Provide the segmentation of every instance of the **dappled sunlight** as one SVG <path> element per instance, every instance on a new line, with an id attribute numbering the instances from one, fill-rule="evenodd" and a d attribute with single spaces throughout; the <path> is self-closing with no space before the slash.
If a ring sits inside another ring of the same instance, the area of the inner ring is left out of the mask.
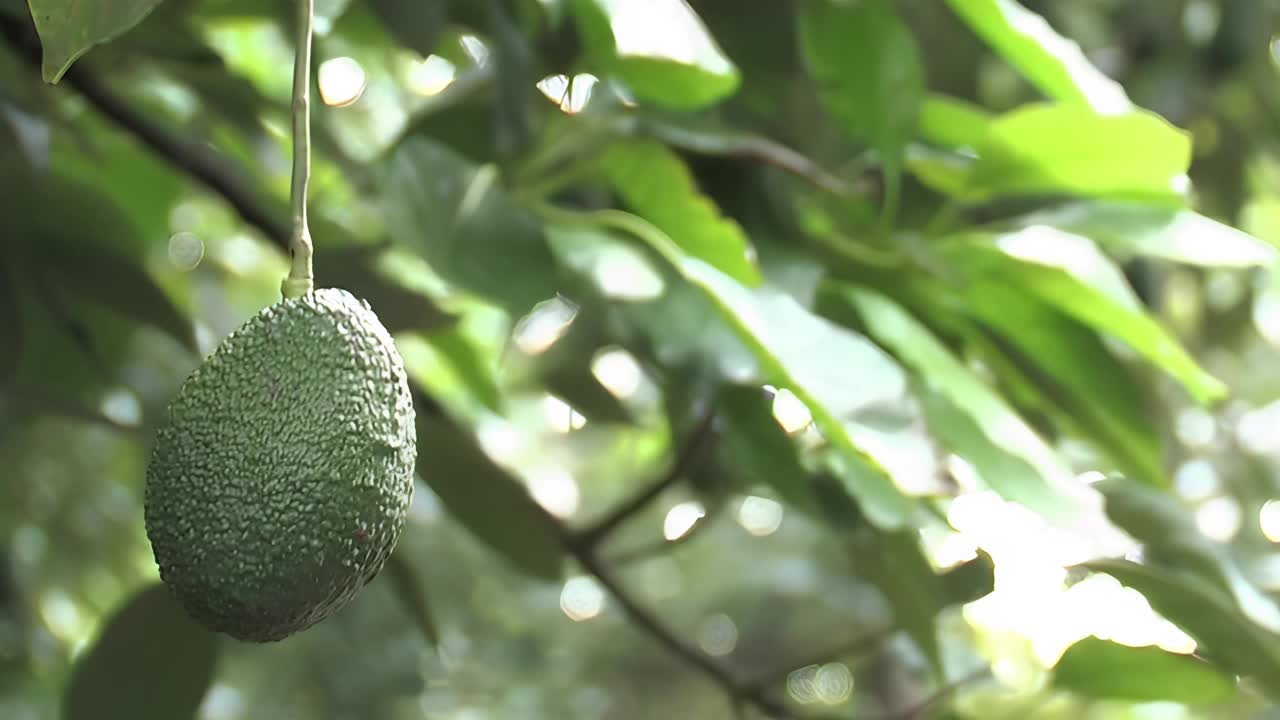
<path id="1" fill-rule="evenodd" d="M 457 70 L 453 63 L 443 57 L 433 54 L 418 62 L 414 62 L 409 66 L 407 82 L 411 90 L 417 94 L 429 97 L 441 93 L 451 85 L 456 78 Z"/>
<path id="2" fill-rule="evenodd" d="M 730 654 L 737 645 L 739 632 L 737 626 L 728 615 L 721 613 L 706 618 L 699 626 L 696 635 L 698 644 L 704 652 L 714 657 L 720 657 Z"/>
<path id="3" fill-rule="evenodd" d="M 560 596 L 560 607 L 566 616 L 576 622 L 582 622 L 590 620 L 596 617 L 604 610 L 606 603 L 606 596 L 603 589 L 594 578 L 587 576 L 578 576 L 569 579 L 563 586 Z"/>
<path id="4" fill-rule="evenodd" d="M 736 517 L 739 524 L 751 535 L 762 537 L 775 533 L 781 526 L 784 516 L 784 509 L 782 504 L 767 498 L 756 496 L 748 496 L 740 503 Z"/>
<path id="5" fill-rule="evenodd" d="M 517 347 L 526 354 L 533 356 L 546 352 L 553 344 L 567 333 L 578 312 L 578 307 L 566 299 L 558 297 L 538 304 L 532 312 L 520 320 L 513 333 L 513 339 Z"/>
<path id="6" fill-rule="evenodd" d="M 364 92 L 367 85 L 366 72 L 359 62 L 350 57 L 340 57 L 327 60 L 319 65 L 317 83 L 322 101 L 330 107 L 344 107 L 354 104 Z"/>
<path id="7" fill-rule="evenodd" d="M 770 386 L 765 386 L 765 390 L 773 393 L 772 410 L 774 418 L 787 434 L 795 434 L 803 431 L 811 425 L 813 419 L 810 411 L 806 405 L 789 390 L 785 389 L 777 389 Z"/>
<path id="8" fill-rule="evenodd" d="M 821 704 L 831 706 L 847 702 L 854 692 L 854 678 L 847 665 L 839 662 L 833 662 L 820 665 L 809 665 L 798 669 L 789 674 L 786 681 L 787 692 L 795 701 L 803 705 Z"/>
<path id="9" fill-rule="evenodd" d="M 561 74 L 545 77 L 536 84 L 538 88 L 546 98 L 557 104 L 564 113 L 574 115 L 584 110 L 590 100 L 598 80 L 596 76 L 588 74 L 578 74 L 571 77 Z"/>
<path id="10" fill-rule="evenodd" d="M 666 514 L 663 523 L 663 537 L 668 541 L 675 541 L 687 535 L 707 514 L 706 509 L 699 501 L 687 501 L 671 507 Z"/>
<path id="11" fill-rule="evenodd" d="M 626 399 L 636 394 L 644 379 L 643 371 L 633 355 L 621 348 L 611 348 L 598 353 L 592 361 L 592 374 L 611 394 L 620 399 Z"/>
<path id="12" fill-rule="evenodd" d="M 558 517 L 571 517 L 577 510 L 580 503 L 580 494 L 577 482 L 569 472 L 562 467 L 549 465 L 535 469 L 526 474 L 526 483 L 534 500 L 549 512 Z"/>

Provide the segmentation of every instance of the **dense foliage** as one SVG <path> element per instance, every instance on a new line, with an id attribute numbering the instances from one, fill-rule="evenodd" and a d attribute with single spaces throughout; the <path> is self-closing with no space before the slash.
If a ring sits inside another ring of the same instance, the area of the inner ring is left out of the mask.
<path id="1" fill-rule="evenodd" d="M 317 0 L 315 150 L 312 203 L 318 282 L 368 299 L 404 355 L 418 410 L 418 487 L 402 541 L 384 571 L 339 615 L 279 644 L 242 644 L 195 627 L 161 590 L 142 522 L 142 481 L 155 430 L 182 380 L 225 335 L 278 296 L 287 261 L 293 3 L 282 0 L 0 0 L 0 617 L 0 718 L 669 718 L 1244 718 L 1280 713 L 1280 468 L 1279 291 L 1272 269 L 1280 236 L 1280 58 L 1275 3 L 1240 0 L 1017 2 L 1010 0 Z"/>

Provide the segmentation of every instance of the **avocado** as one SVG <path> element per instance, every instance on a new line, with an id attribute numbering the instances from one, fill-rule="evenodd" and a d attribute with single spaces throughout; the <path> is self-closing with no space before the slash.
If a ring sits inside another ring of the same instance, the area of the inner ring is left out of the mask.
<path id="1" fill-rule="evenodd" d="M 412 497 L 416 446 L 414 409 L 403 363 L 390 335 L 368 305 L 341 289 L 320 289 L 269 306 L 225 339 L 182 385 L 158 431 L 146 478 L 144 509 L 146 529 L 162 579 L 191 616 L 211 629 L 248 642 L 276 641 L 314 625 L 346 605 L 380 570 L 400 537 Z"/>

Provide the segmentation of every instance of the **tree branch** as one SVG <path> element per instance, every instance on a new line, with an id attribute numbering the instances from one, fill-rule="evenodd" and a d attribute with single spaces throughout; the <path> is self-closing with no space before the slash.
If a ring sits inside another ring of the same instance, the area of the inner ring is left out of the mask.
<path id="1" fill-rule="evenodd" d="M 171 163 L 224 199 L 248 224 L 257 228 L 275 244 L 284 249 L 288 247 L 289 227 L 280 213 L 259 203 L 260 194 L 238 170 L 203 144 L 187 142 L 171 134 L 159 124 L 134 108 L 82 65 L 76 64 L 68 71 L 61 82 L 74 89 L 99 112 Z M 0 34 L 16 52 L 39 72 L 42 50 L 32 29 L 16 21 L 0 16 Z"/>
<path id="2" fill-rule="evenodd" d="M 685 476 L 692 467 L 711 432 L 715 413 L 709 412 L 702 417 L 686 439 L 667 472 L 654 483 L 638 492 L 606 516 L 586 529 L 577 532 L 576 538 L 584 547 L 593 548 L 612 532 Z"/>

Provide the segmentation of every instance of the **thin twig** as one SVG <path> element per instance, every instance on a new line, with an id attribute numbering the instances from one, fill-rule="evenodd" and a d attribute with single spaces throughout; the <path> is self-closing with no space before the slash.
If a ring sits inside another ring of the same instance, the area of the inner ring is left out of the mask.
<path id="1" fill-rule="evenodd" d="M 713 520 L 713 513 L 709 512 L 698 520 L 682 535 L 672 540 L 661 539 L 650 543 L 612 554 L 608 561 L 615 566 L 628 564 L 668 553 L 673 549 L 688 542 L 711 525 Z"/>
<path id="2" fill-rule="evenodd" d="M 852 654 L 860 654 L 880 645 L 896 631 L 896 627 L 886 627 L 865 633 L 846 641 L 807 655 L 800 659 L 788 661 L 748 682 L 745 686 L 752 689 L 764 689 L 782 681 L 798 668 L 829 663 Z"/>
<path id="3" fill-rule="evenodd" d="M 593 547 L 622 524 L 646 507 L 655 499 L 685 476 L 691 468 L 711 431 L 714 418 L 714 413 L 706 413 L 692 430 L 666 473 L 650 486 L 644 488 L 622 503 L 609 514 L 588 528 L 578 532 L 577 539 L 587 547 Z"/>
<path id="4" fill-rule="evenodd" d="M 560 529 L 563 544 L 583 568 L 593 576 L 608 591 L 631 621 L 669 651 L 706 675 L 723 689 L 733 703 L 748 703 L 775 720 L 795 720 L 795 716 L 779 701 L 770 696 L 763 688 L 743 684 L 728 670 L 710 656 L 684 641 L 655 615 L 641 605 L 626 589 L 597 555 L 594 546 L 585 542 L 581 536 L 573 533 L 556 519 L 548 514 Z"/>

